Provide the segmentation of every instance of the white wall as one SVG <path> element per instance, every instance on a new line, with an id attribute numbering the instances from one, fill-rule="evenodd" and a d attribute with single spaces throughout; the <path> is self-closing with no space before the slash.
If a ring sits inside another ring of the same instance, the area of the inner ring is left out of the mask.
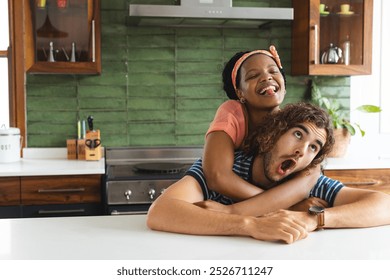
<path id="1" fill-rule="evenodd" d="M 374 0 L 373 32 L 372 75 L 351 77 L 351 120 L 360 124 L 366 132 L 366 136 L 353 136 L 351 142 L 351 146 L 348 151 L 350 156 L 379 157 L 390 158 L 390 93 L 386 79 L 388 80 L 390 76 L 390 69 L 389 65 L 390 57 L 390 22 L 388 14 L 386 12 L 390 11 L 390 1 L 386 0 Z M 362 104 L 372 104 L 379 105 L 383 111 L 379 114 L 365 114 L 352 110 Z"/>

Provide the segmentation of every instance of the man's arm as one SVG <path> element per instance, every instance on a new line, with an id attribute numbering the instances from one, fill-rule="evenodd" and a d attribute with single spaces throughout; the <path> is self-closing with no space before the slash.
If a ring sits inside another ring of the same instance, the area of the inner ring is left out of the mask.
<path id="1" fill-rule="evenodd" d="M 377 191 L 373 191 L 365 189 L 360 189 L 344 187 L 337 193 L 333 207 L 325 208 L 325 223 L 324 228 L 361 228 L 388 225 L 390 224 L 390 195 Z M 317 225 L 317 217 L 306 212 L 300 212 L 284 210 L 279 211 L 268 214 L 274 217 L 278 217 L 282 215 L 287 215 L 294 219 L 300 219 L 305 224 L 308 231 L 312 231 L 316 229 Z"/>
<path id="2" fill-rule="evenodd" d="M 307 233 L 305 226 L 299 219 L 287 215 L 283 215 L 255 218 L 257 217 L 230 214 L 204 209 L 192 204 L 203 200 L 203 195 L 200 187 L 195 179 L 189 176 L 186 176 L 171 186 L 154 202 L 149 210 L 147 218 L 147 224 L 149 228 L 156 230 L 180 233 L 200 235 L 226 235 L 249 236 L 259 240 L 272 241 L 282 241 L 286 243 L 291 243 L 306 237 Z"/>
<path id="3" fill-rule="evenodd" d="M 330 228 L 368 227 L 390 224 L 390 195 L 377 191 L 344 187 L 338 192 L 334 202 L 334 207 L 325 209 L 325 227 Z"/>

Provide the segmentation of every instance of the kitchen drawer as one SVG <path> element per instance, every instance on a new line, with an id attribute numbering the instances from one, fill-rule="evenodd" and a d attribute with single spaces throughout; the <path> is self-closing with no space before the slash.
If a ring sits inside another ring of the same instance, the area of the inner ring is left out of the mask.
<path id="1" fill-rule="evenodd" d="M 19 205 L 15 206 L 0 206 L 0 218 L 20 218 L 21 216 L 21 206 Z"/>
<path id="2" fill-rule="evenodd" d="M 60 204 L 89 203 L 101 203 L 101 175 L 75 175 L 73 176 L 48 176 L 26 177 L 21 177 L 21 201 L 22 205 Z"/>
<path id="3" fill-rule="evenodd" d="M 0 179 L 0 206 L 2 206 L 19 205 L 21 201 L 20 186 L 20 178 L 18 177 L 3 177 L 1 178 Z"/>
<path id="4" fill-rule="evenodd" d="M 38 205 L 34 205 L 22 206 L 22 218 L 47 217 L 52 217 L 85 216 L 91 216 L 102 215 L 103 213 L 102 205 L 99 203 L 84 203 L 80 204 L 56 204 Z"/>
<path id="5" fill-rule="evenodd" d="M 363 188 L 382 191 L 390 194 L 390 169 L 352 169 L 350 170 L 325 170 L 324 174 L 329 177 L 341 181 L 345 185 L 349 187 Z"/>

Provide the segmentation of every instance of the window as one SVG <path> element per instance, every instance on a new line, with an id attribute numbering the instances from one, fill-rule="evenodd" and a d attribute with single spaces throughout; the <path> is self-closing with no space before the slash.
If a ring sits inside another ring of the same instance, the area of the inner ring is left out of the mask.
<path id="1" fill-rule="evenodd" d="M 388 85 L 387 80 L 390 74 L 390 66 L 388 62 L 390 61 L 390 55 L 388 50 L 390 49 L 390 40 L 389 36 L 390 32 L 390 20 L 385 11 L 389 11 L 390 7 L 390 1 L 382 1 L 382 27 L 381 25 L 382 31 L 381 30 L 382 35 L 381 58 L 382 63 L 381 66 L 381 79 L 380 83 L 381 103 L 382 110 L 383 110 L 381 119 L 380 128 L 381 133 L 390 134 L 390 127 L 389 123 L 390 115 L 390 95 L 388 89 Z"/>
<path id="2" fill-rule="evenodd" d="M 0 128 L 4 123 L 8 128 L 9 124 L 9 101 L 8 68 L 7 49 L 9 45 L 9 32 L 8 9 L 8 1 L 0 1 L 0 54 Z"/>
<path id="3" fill-rule="evenodd" d="M 386 0 L 374 1 L 373 32 L 372 75 L 351 77 L 351 118 L 352 122 L 359 123 L 366 132 L 364 137 L 355 136 L 351 138 L 351 145 L 348 150 L 348 154 L 357 156 L 361 159 L 364 157 L 372 157 L 382 159 L 390 159 L 390 150 L 388 144 L 390 140 L 390 128 L 389 124 L 390 112 L 390 95 L 387 89 L 387 80 L 390 74 L 390 66 L 388 62 L 390 58 L 388 51 L 390 47 L 389 33 L 390 31 L 390 19 L 386 13 L 390 7 L 390 1 Z M 370 104 L 379 105 L 382 109 L 381 114 L 370 114 L 360 113 L 354 109 L 363 104 Z"/>

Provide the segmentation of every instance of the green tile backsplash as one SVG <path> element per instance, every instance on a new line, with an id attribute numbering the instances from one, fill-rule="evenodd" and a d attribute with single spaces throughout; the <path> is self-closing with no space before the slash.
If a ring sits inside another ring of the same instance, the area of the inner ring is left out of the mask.
<path id="1" fill-rule="evenodd" d="M 66 139 L 76 137 L 76 121 L 93 114 L 95 122 L 95 127 L 101 130 L 102 144 L 107 147 L 114 146 L 189 145 L 202 145 L 204 141 L 204 134 L 218 107 L 226 98 L 221 85 L 221 72 L 225 61 L 238 51 L 268 47 L 271 43 L 277 46 L 285 69 L 289 75 L 291 50 L 291 21 L 276 21 L 262 29 L 177 28 L 147 27 L 136 27 L 127 25 L 128 4 L 132 2 L 137 3 L 171 3 L 176 2 L 171 0 L 141 1 L 115 0 L 103 1 L 101 9 L 102 17 L 102 74 L 97 76 L 73 75 L 27 75 L 26 95 L 27 101 L 27 146 L 32 147 L 66 147 Z M 349 109 L 349 77 L 318 77 L 317 83 L 324 95 L 328 95 L 340 100 L 347 110 Z M 287 75 L 287 95 L 284 103 L 294 102 L 304 99 L 307 77 L 294 77 Z M 232 2 L 236 6 L 266 6 L 291 7 L 290 0 L 273 1 L 237 0 Z"/>

